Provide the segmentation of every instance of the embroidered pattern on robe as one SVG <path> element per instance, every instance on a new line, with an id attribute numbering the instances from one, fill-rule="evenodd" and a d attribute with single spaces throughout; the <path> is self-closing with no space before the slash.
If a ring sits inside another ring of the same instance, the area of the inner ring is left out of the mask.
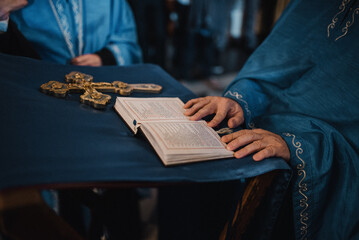
<path id="1" fill-rule="evenodd" d="M 335 14 L 333 18 L 332 17 L 332 22 L 328 25 L 327 30 L 327 34 L 328 38 L 330 37 L 330 33 L 332 29 L 333 30 L 339 19 L 338 16 L 342 14 L 346 9 L 347 6 L 350 1 L 351 0 L 343 0 L 339 7 L 339 12 Z M 351 8 L 349 11 L 352 11 L 350 19 L 347 22 L 346 20 L 345 26 L 341 29 L 342 34 L 334 39 L 336 41 L 345 36 L 348 32 L 350 27 L 354 24 L 356 15 L 359 15 L 359 4 L 358 7 L 353 10 L 353 12 Z"/>

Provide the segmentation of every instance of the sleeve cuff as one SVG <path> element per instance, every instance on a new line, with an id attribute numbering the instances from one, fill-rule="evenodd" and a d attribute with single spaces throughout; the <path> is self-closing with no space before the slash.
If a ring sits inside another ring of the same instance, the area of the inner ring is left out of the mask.
<path id="1" fill-rule="evenodd" d="M 102 65 L 117 65 L 116 59 L 115 58 L 113 54 L 109 49 L 105 48 L 104 48 L 94 53 L 100 56 L 102 63 Z"/>
<path id="2" fill-rule="evenodd" d="M 246 127 L 251 129 L 255 127 L 253 122 L 252 120 L 253 118 L 251 110 L 249 108 L 248 103 L 247 101 L 243 99 L 243 95 L 238 93 L 238 92 L 227 91 L 223 96 L 234 100 L 235 101 L 241 106 L 243 111 L 245 122 Z"/>
<path id="3" fill-rule="evenodd" d="M 1 20 L 0 23 L 0 33 L 3 32 L 7 32 L 8 24 L 9 19 L 5 19 L 7 20 Z"/>

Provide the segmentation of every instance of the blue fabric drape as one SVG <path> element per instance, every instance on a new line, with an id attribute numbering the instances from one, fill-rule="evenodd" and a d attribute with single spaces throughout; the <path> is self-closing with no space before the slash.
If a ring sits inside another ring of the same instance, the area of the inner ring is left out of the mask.
<path id="1" fill-rule="evenodd" d="M 245 110 L 247 126 L 267 129 L 283 136 L 291 151 L 290 163 L 294 172 L 292 199 L 296 239 L 359 239 L 359 211 L 357 205 L 359 201 L 359 156 L 359 59 L 357 53 L 359 45 L 359 1 L 292 0 L 270 35 L 249 59 L 235 80 L 228 88 L 225 95 L 238 101 Z"/>
<path id="2" fill-rule="evenodd" d="M 139 134 L 134 136 L 132 132 L 112 108 L 116 94 L 112 95 L 111 103 L 102 111 L 80 103 L 79 93 L 70 94 L 64 99 L 58 98 L 39 92 L 40 85 L 51 80 L 64 81 L 64 75 L 74 70 L 93 75 L 95 82 L 105 81 L 110 82 L 119 80 L 130 83 L 155 83 L 163 86 L 163 90 L 160 94 L 132 93 L 132 97 L 180 97 L 185 103 L 195 95 L 157 66 L 153 65 L 137 65 L 126 67 L 82 67 L 67 65 L 53 64 L 21 57 L 16 57 L 0 54 L 0 133 L 3 140 L 0 146 L 1 157 L 0 164 L 0 189 L 38 185 L 45 186 L 60 184 L 71 185 L 81 183 L 88 185 L 92 183 L 100 184 L 104 182 L 124 182 L 128 181 L 160 183 L 187 182 L 215 182 L 240 179 L 258 175 L 277 169 L 288 170 L 288 165 L 282 160 L 277 158 L 256 163 L 252 161 L 250 157 L 241 160 L 229 159 L 182 165 L 171 167 L 165 167 L 145 138 Z"/>

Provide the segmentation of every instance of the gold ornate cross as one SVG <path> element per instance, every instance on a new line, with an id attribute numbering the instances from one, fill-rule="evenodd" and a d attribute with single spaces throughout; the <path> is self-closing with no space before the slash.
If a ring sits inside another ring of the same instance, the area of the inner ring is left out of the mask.
<path id="1" fill-rule="evenodd" d="M 80 97 L 80 101 L 89 105 L 93 106 L 94 108 L 101 109 L 105 108 L 108 103 L 110 102 L 111 96 L 101 93 L 106 92 L 118 93 L 121 95 L 129 95 L 133 92 L 142 92 L 157 93 L 161 92 L 162 88 L 160 85 L 152 84 L 129 84 L 119 81 L 115 81 L 111 83 L 103 82 L 93 82 L 93 76 L 79 72 L 72 72 L 64 76 L 67 83 L 64 83 L 56 81 L 50 81 L 47 83 L 41 85 L 40 90 L 45 93 L 59 97 L 65 97 L 69 92 L 74 93 L 83 93 Z"/>

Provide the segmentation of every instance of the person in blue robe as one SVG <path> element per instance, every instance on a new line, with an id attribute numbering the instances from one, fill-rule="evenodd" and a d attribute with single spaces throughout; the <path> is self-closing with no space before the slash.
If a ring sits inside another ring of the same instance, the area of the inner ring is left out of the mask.
<path id="1" fill-rule="evenodd" d="M 6 35 L 0 39 L 0 43 L 7 43 L 0 47 L 0 51 L 10 54 L 39 58 L 45 61 L 66 64 L 94 66 L 109 65 L 130 65 L 142 62 L 142 53 L 137 41 L 136 25 L 130 8 L 125 0 L 90 1 L 86 0 L 31 0 L 25 7 L 11 12 Z M 139 239 L 141 234 L 139 218 L 138 195 L 135 189 L 121 190 L 104 189 L 97 195 L 90 189 L 68 189 L 70 190 L 43 191 L 42 194 L 47 203 L 52 207 L 81 235 L 96 239 L 105 234 L 110 239 L 116 239 L 120 237 L 135 239 Z"/>
<path id="2" fill-rule="evenodd" d="M 110 65 L 128 65 L 141 62 L 142 56 L 141 50 L 137 42 L 136 26 L 131 9 L 125 0 L 112 0 L 100 1 L 78 0 L 51 0 L 47 1 L 37 0 L 33 0 L 28 2 L 27 6 L 17 11 L 11 12 L 10 19 L 16 23 L 20 31 L 32 44 L 34 48 L 43 60 L 64 64 L 85 65 L 93 66 Z"/>
<path id="3" fill-rule="evenodd" d="M 357 206 L 359 201 L 359 134 L 359 60 L 357 53 L 359 46 L 359 0 L 337 0 L 333 1 L 317 0 L 292 0 L 273 29 L 271 33 L 250 57 L 235 79 L 224 92 L 223 97 L 208 97 L 190 100 L 185 106 L 187 115 L 196 120 L 211 114 L 216 116 L 207 124 L 214 127 L 224 120 L 232 129 L 240 125 L 246 128 L 223 137 L 222 140 L 228 144 L 228 148 L 235 151 L 235 157 L 240 158 L 252 153 L 255 161 L 274 156 L 281 157 L 288 161 L 293 170 L 291 186 L 291 198 L 294 239 L 359 239 L 359 210 Z M 265 239 L 262 232 L 257 230 L 257 239 Z"/>

